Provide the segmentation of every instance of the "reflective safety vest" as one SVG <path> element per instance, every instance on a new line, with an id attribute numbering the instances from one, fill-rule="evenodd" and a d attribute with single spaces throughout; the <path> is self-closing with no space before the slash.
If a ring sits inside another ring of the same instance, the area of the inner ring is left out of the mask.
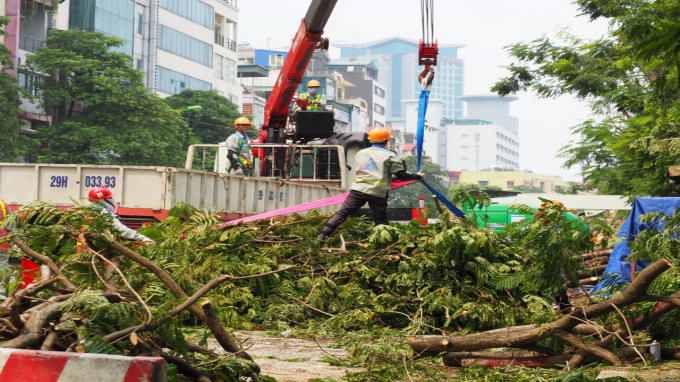
<path id="1" fill-rule="evenodd" d="M 306 110 L 317 111 L 323 110 L 323 105 L 320 104 L 322 97 L 320 93 L 317 93 L 316 96 L 312 97 L 309 93 L 303 93 L 301 97 L 302 98 L 308 100 L 310 103 Z M 313 103 L 318 101 L 318 104 Z"/>
<path id="2" fill-rule="evenodd" d="M 11 211 L 4 201 L 0 199 L 0 226 L 11 213 Z M 0 243 L 0 250 L 9 250 L 10 246 L 8 242 Z M 0 238 L 8 236 L 8 230 L 5 228 L 0 229 Z"/>

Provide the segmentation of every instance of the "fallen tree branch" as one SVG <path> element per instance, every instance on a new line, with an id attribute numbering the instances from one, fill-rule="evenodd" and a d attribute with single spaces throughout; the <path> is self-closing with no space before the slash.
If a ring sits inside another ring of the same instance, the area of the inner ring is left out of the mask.
<path id="1" fill-rule="evenodd" d="M 56 265 L 48 256 L 42 255 L 32 249 L 23 241 L 19 237 L 12 235 L 11 239 L 23 252 L 32 258 L 48 266 L 53 273 L 58 276 L 63 277 L 60 280 L 65 287 L 69 292 L 73 292 L 77 289 L 65 276 L 60 269 Z"/>

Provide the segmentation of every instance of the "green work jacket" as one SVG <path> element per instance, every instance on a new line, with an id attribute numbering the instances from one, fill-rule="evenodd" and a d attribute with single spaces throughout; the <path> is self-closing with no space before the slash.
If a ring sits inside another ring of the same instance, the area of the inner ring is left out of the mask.
<path id="1" fill-rule="evenodd" d="M 396 173 L 405 169 L 402 162 L 395 153 L 379 145 L 373 145 L 372 147 L 364 149 L 358 152 L 355 158 L 356 168 L 356 181 L 352 184 L 351 189 L 375 196 L 380 197 L 386 197 L 391 188 L 392 178 Z"/>

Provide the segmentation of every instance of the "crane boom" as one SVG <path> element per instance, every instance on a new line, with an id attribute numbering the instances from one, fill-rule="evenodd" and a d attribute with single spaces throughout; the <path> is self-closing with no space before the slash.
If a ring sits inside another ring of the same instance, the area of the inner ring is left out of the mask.
<path id="1" fill-rule="evenodd" d="M 267 130 L 267 141 L 271 143 L 285 142 L 284 131 L 288 121 L 289 105 L 293 98 L 298 85 L 300 83 L 314 51 L 322 40 L 323 30 L 338 0 L 312 0 L 310 7 L 296 34 L 286 59 L 265 108 L 263 128 Z"/>

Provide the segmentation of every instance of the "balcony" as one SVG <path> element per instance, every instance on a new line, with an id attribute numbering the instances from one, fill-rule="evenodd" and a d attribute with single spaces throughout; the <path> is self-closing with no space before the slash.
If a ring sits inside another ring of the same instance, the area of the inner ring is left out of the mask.
<path id="1" fill-rule="evenodd" d="M 222 35 L 215 33 L 215 44 L 225 47 L 235 52 L 237 51 L 237 46 L 236 41 L 231 40 Z"/>
<path id="2" fill-rule="evenodd" d="M 40 48 L 45 46 L 44 41 L 37 39 L 31 37 L 26 35 L 20 34 L 19 49 L 34 53 Z"/>
<path id="3" fill-rule="evenodd" d="M 237 2 L 237 0 L 218 0 L 218 1 L 226 4 L 238 9 Z"/>

